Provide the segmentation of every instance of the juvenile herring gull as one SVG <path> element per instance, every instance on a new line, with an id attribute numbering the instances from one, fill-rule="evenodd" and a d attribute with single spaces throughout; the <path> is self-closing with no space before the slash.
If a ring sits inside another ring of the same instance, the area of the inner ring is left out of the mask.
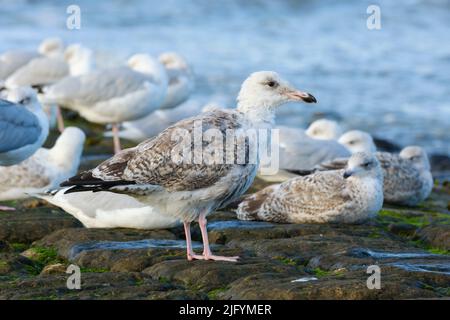
<path id="1" fill-rule="evenodd" d="M 416 205 L 427 198 L 432 191 L 433 181 L 428 158 L 426 153 L 421 147 L 415 146 L 408 146 L 401 150 L 400 154 L 396 154 L 385 152 L 376 152 L 374 154 L 379 161 L 383 170 L 384 178 L 383 193 L 384 191 L 384 201 L 387 203 L 412 206 Z M 320 171 L 341 169 L 347 164 L 348 158 L 341 158 L 318 165 L 315 169 Z"/>
<path id="2" fill-rule="evenodd" d="M 182 221 L 185 229 L 188 259 L 236 261 L 238 257 L 224 257 L 213 255 L 210 250 L 207 232 L 207 215 L 235 200 L 247 190 L 253 181 L 259 165 L 259 157 L 250 162 L 247 156 L 249 148 L 258 149 L 259 145 L 254 139 L 248 139 L 242 148 L 235 148 L 235 143 L 229 148 L 232 159 L 241 158 L 248 159 L 241 163 L 237 161 L 225 161 L 222 157 L 215 162 L 207 163 L 203 160 L 192 161 L 184 157 L 180 159 L 175 156 L 187 148 L 197 154 L 199 150 L 179 137 L 200 139 L 200 151 L 206 150 L 230 133 L 236 138 L 240 137 L 238 133 L 250 129 L 268 129 L 273 126 L 276 107 L 291 101 L 316 102 L 315 98 L 310 94 L 296 90 L 274 72 L 263 71 L 251 74 L 243 83 L 237 100 L 238 104 L 236 110 L 214 110 L 183 120 L 168 128 L 152 139 L 147 140 L 133 148 L 124 150 L 95 168 L 80 174 L 61 184 L 65 194 L 87 192 L 109 192 L 129 195 L 164 215 Z M 202 255 L 195 254 L 192 249 L 190 223 L 198 219 L 203 238 L 204 250 Z M 122 222 L 121 226 L 144 228 L 145 216 L 130 215 L 129 220 L 122 216 L 118 217 Z M 210 129 L 221 136 L 219 140 L 209 139 L 204 135 Z M 98 215 L 90 219 L 108 219 L 114 225 L 114 217 Z M 57 196 L 61 191 L 53 193 Z"/>
<path id="3" fill-rule="evenodd" d="M 278 185 L 272 185 L 248 197 L 238 205 L 237 217 L 242 220 L 259 220 L 282 223 L 356 223 L 376 215 L 383 205 L 383 174 L 379 162 L 376 157 L 369 153 L 356 153 L 350 157 L 345 170 L 339 170 L 320 172 L 316 172 L 310 175 L 293 178 Z"/>
<path id="4" fill-rule="evenodd" d="M 119 123 L 137 119 L 145 116 L 159 107 L 164 100 L 167 90 L 168 80 L 166 72 L 162 64 L 145 54 L 136 54 L 129 59 L 127 66 L 95 71 L 88 74 L 75 77 L 67 77 L 46 89 L 43 98 L 43 102 L 56 104 L 62 107 L 76 111 L 88 121 L 101 124 L 112 124 L 113 129 L 114 147 L 116 153 L 120 152 Z"/>
<path id="5" fill-rule="evenodd" d="M 38 149 L 31 157 L 16 165 L 5 167 L 0 166 L 0 201 L 19 199 L 29 197 L 30 194 L 43 192 L 50 188 L 57 188 L 61 182 L 76 174 L 78 169 L 85 139 L 85 135 L 80 129 L 73 127 L 67 127 L 57 140 L 53 148 L 49 149 L 43 148 Z"/>

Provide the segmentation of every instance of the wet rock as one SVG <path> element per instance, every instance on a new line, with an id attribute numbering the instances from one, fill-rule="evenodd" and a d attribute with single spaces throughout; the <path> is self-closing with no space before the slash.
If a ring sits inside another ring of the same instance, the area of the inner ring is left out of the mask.
<path id="1" fill-rule="evenodd" d="M 295 282 L 295 277 L 271 273 L 254 275 L 250 275 L 245 278 L 241 279 L 230 284 L 230 289 L 220 295 L 222 299 L 281 299 L 283 300 L 292 299 L 404 299 L 420 297 L 427 298 L 439 297 L 443 295 L 433 291 L 425 289 L 418 284 L 415 280 L 407 277 L 407 272 L 392 268 L 382 269 L 382 282 L 380 290 L 367 288 L 367 279 L 368 276 L 364 270 L 355 271 L 337 275 L 331 275 L 319 278 L 315 281 Z"/>
<path id="2" fill-rule="evenodd" d="M 60 256 L 69 259 L 73 258 L 73 248 L 77 246 L 94 242 L 107 242 L 116 241 L 120 242 L 135 241 L 147 239 L 174 240 L 176 235 L 167 230 L 148 230 L 120 229 L 98 229 L 76 228 L 72 228 L 70 229 L 62 229 L 46 236 L 33 244 L 36 246 L 49 247 L 55 248 Z"/>
<path id="3" fill-rule="evenodd" d="M 236 280 L 247 276 L 250 274 L 257 274 L 271 272 L 282 274 L 291 274 L 299 277 L 306 274 L 303 270 L 295 265 L 285 264 L 278 260 L 273 260 L 257 258 L 249 258 L 245 257 L 242 262 L 233 263 L 227 262 L 199 261 L 176 260 L 164 261 L 144 270 L 143 273 L 148 274 L 157 279 L 163 279 L 167 281 L 173 281 L 194 289 L 207 291 L 216 290 L 225 287 L 230 283 Z M 219 251 L 220 254 L 227 255 L 237 254 L 237 252 L 227 251 Z"/>
<path id="4" fill-rule="evenodd" d="M 0 252 L 9 252 L 13 250 L 13 249 L 10 244 L 6 241 L 2 240 L 0 240 Z"/>
<path id="5" fill-rule="evenodd" d="M 27 258 L 16 253 L 9 252 L 7 253 L 0 253 L 0 276 L 4 276 L 27 275 L 31 273 L 36 273 L 35 270 L 35 265 L 33 261 Z"/>
<path id="6" fill-rule="evenodd" d="M 133 273 L 116 273 L 110 272 L 98 273 L 90 272 L 81 274 L 81 290 L 69 290 L 66 285 L 68 275 L 64 274 L 60 274 L 42 275 L 38 277 L 21 279 L 10 281 L 0 282 L 0 299 L 43 299 L 47 300 L 64 299 L 78 299 L 82 300 L 91 299 L 163 299 L 169 296 L 175 299 L 189 298 L 196 299 L 201 299 L 202 295 L 171 284 L 159 282 L 144 275 Z"/>
<path id="7" fill-rule="evenodd" d="M 55 263 L 57 264 L 51 264 L 44 267 L 40 274 L 40 275 L 55 274 L 61 274 L 66 272 L 67 268 L 68 267 L 64 264 L 60 263 Z"/>
<path id="8" fill-rule="evenodd" d="M 419 230 L 416 234 L 420 239 L 422 241 L 428 246 L 444 250 L 450 251 L 450 225 L 446 224 L 441 225 L 430 225 L 423 228 Z"/>
<path id="9" fill-rule="evenodd" d="M 417 227 L 411 224 L 403 223 L 393 223 L 388 225 L 388 229 L 391 233 L 402 236 L 407 237 L 412 237 L 417 229 Z"/>
<path id="10" fill-rule="evenodd" d="M 11 243 L 30 243 L 43 237 L 59 229 L 75 227 L 81 227 L 81 223 L 71 216 L 58 209 L 46 207 L 41 207 L 37 208 L 24 210 L 20 207 L 18 211 L 1 213 L 0 216 L 0 240 L 5 240 Z"/>

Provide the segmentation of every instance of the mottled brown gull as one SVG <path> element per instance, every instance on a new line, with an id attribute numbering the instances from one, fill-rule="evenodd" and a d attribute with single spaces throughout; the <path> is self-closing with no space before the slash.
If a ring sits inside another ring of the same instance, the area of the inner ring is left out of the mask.
<path id="1" fill-rule="evenodd" d="M 105 192 L 124 194 L 137 199 L 162 214 L 180 220 L 184 223 L 187 246 L 187 256 L 189 260 L 195 259 L 237 261 L 237 257 L 224 257 L 213 255 L 210 250 L 207 232 L 207 215 L 235 200 L 247 190 L 253 181 L 259 165 L 259 156 L 255 161 L 205 163 L 187 162 L 177 163 L 172 157 L 173 151 L 185 146 L 173 137 L 182 129 L 190 136 L 200 129 L 201 139 L 207 130 L 213 129 L 224 137 L 233 129 L 269 129 L 273 125 L 276 108 L 284 103 L 295 101 L 316 102 L 315 98 L 310 94 L 296 90 L 276 73 L 264 71 L 254 73 L 245 80 L 239 92 L 237 110 L 214 110 L 179 122 L 165 130 L 154 138 L 143 142 L 134 148 L 125 150 L 91 170 L 82 173 L 61 184 L 69 189 L 63 189 L 66 194 L 81 192 Z M 199 221 L 204 244 L 203 255 L 198 255 L 193 252 L 191 242 L 190 225 L 195 220 Z M 129 226 L 137 221 L 145 221 L 145 217 L 130 216 L 128 220 L 122 220 L 123 224 Z M 254 140 L 249 139 L 244 149 L 260 147 Z M 240 156 L 236 150 L 243 151 L 232 147 L 233 159 Z M 203 141 L 202 147 L 206 148 L 214 142 Z M 149 226 L 136 224 L 136 228 L 144 228 Z M 199 128 L 195 124 L 199 122 L 203 125 Z M 113 216 L 109 218 L 110 222 L 114 220 Z M 57 196 L 61 191 L 53 193 Z"/>
<path id="2" fill-rule="evenodd" d="M 283 223 L 357 223 L 374 216 L 381 209 L 383 202 L 383 175 L 379 162 L 376 157 L 369 153 L 356 153 L 350 157 L 345 170 L 337 170 L 313 173 L 309 175 L 293 178 L 281 184 L 270 186 L 248 197 L 238 205 L 237 217 L 242 220 L 259 220 Z"/>
<path id="3" fill-rule="evenodd" d="M 433 185 L 433 179 L 427 154 L 421 147 L 415 146 L 408 146 L 401 150 L 400 154 L 396 154 L 385 152 L 378 152 L 374 153 L 381 164 L 384 176 L 384 184 L 383 189 L 385 202 L 393 204 L 414 206 L 424 200 L 430 195 Z M 315 170 L 320 171 L 342 169 L 347 164 L 348 158 L 341 158 L 331 161 L 325 162 L 317 166 Z"/>

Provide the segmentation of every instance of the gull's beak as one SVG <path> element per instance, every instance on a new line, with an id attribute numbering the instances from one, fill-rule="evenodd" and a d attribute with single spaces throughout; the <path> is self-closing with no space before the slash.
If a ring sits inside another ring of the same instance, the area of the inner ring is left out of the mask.
<path id="1" fill-rule="evenodd" d="M 298 90 L 288 89 L 288 90 L 286 93 L 286 94 L 289 98 L 290 99 L 296 101 L 303 101 L 307 103 L 316 103 L 317 101 L 315 97 L 309 93 L 300 91 Z"/>
<path id="2" fill-rule="evenodd" d="M 351 170 L 345 170 L 343 175 L 344 179 L 346 179 L 350 177 L 353 173 Z"/>

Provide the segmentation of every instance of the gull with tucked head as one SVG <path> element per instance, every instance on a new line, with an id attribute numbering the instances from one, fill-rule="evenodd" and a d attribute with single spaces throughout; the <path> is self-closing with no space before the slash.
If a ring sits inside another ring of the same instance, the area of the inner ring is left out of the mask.
<path id="1" fill-rule="evenodd" d="M 373 140 L 372 136 L 368 133 L 363 131 L 357 130 L 352 130 L 343 134 L 338 140 L 339 143 L 343 145 L 352 153 L 361 152 L 365 152 L 372 153 L 376 152 L 376 147 Z"/>
<path id="2" fill-rule="evenodd" d="M 426 152 L 421 147 L 415 146 L 408 146 L 401 150 L 400 154 L 395 154 L 387 152 L 375 152 L 374 155 L 381 164 L 384 177 L 384 183 L 383 187 L 384 193 L 384 202 L 392 204 L 414 206 L 427 198 L 432 191 L 433 181 L 428 158 Z M 302 172 L 301 174 L 305 175 L 315 171 L 335 170 L 344 168 L 347 164 L 349 160 L 348 158 L 339 158 L 319 164 L 312 170 Z M 354 143 L 359 145 L 359 142 Z M 366 144 L 370 146 L 370 143 Z"/>
<path id="3" fill-rule="evenodd" d="M 238 206 L 237 215 L 240 220 L 258 220 L 282 223 L 358 223 L 376 215 L 383 205 L 383 175 L 378 161 L 375 156 L 369 153 L 359 152 L 351 156 L 345 170 L 321 171 L 305 176 L 301 176 L 290 179 L 278 185 L 273 185 L 247 197 Z"/>
<path id="4" fill-rule="evenodd" d="M 337 140 L 342 134 L 342 129 L 339 124 L 335 121 L 327 119 L 320 119 L 315 121 L 310 125 L 306 131 L 307 135 L 315 139 L 328 140 Z"/>

